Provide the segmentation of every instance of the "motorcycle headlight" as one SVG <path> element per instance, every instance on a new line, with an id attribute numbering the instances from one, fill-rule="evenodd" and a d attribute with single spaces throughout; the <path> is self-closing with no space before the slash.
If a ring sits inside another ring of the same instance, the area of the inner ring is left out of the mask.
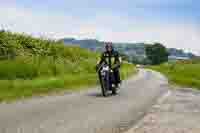
<path id="1" fill-rule="evenodd" d="M 107 66 L 105 67 L 103 67 L 103 71 L 109 71 L 109 67 Z"/>
<path id="2" fill-rule="evenodd" d="M 101 75 L 104 76 L 105 76 L 106 72 L 105 71 L 101 71 Z"/>

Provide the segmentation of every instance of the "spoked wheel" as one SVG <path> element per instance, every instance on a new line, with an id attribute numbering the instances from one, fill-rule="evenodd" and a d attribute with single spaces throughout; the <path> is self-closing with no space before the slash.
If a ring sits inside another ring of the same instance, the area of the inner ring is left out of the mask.
<path id="1" fill-rule="evenodd" d="M 101 88 L 103 96 L 106 97 L 108 96 L 108 92 L 110 85 L 109 87 L 109 82 L 105 77 L 103 78 L 102 79 L 102 83 Z"/>

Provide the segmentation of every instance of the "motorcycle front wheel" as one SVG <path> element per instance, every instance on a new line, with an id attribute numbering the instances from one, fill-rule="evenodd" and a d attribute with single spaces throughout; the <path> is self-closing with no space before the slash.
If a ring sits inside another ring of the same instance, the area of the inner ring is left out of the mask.
<path id="1" fill-rule="evenodd" d="M 108 95 L 108 91 L 110 86 L 109 83 L 109 79 L 107 78 L 110 78 L 106 75 L 104 78 L 103 76 L 101 81 L 103 82 L 101 82 L 102 86 L 101 84 L 102 95 L 105 97 L 109 96 Z"/>

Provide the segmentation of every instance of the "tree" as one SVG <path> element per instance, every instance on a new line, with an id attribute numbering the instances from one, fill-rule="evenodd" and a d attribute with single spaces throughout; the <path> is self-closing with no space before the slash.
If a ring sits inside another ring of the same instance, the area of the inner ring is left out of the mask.
<path id="1" fill-rule="evenodd" d="M 168 54 L 167 50 L 165 46 L 159 43 L 156 43 L 152 45 L 147 45 L 145 49 L 147 58 L 151 61 L 152 65 L 155 65 L 160 64 L 168 60 Z"/>
<path id="2" fill-rule="evenodd" d="M 131 58 L 131 62 L 135 64 L 139 64 L 146 65 L 151 64 L 150 60 L 142 56 L 138 56 L 134 55 L 136 56 L 132 55 Z"/>

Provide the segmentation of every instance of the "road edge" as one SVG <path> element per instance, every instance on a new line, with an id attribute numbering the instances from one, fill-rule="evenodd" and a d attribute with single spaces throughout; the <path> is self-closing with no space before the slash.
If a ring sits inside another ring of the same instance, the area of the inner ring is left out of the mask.
<path id="1" fill-rule="evenodd" d="M 169 90 L 163 94 L 156 100 L 155 104 L 152 105 L 146 112 L 142 117 L 139 121 L 138 119 L 138 123 L 137 121 L 135 125 L 134 125 L 129 129 L 125 132 L 123 133 L 136 133 L 134 130 L 140 127 L 140 126 L 144 120 L 144 117 L 148 114 L 149 110 L 151 110 L 152 107 L 163 102 L 170 96 L 172 92 Z"/>

